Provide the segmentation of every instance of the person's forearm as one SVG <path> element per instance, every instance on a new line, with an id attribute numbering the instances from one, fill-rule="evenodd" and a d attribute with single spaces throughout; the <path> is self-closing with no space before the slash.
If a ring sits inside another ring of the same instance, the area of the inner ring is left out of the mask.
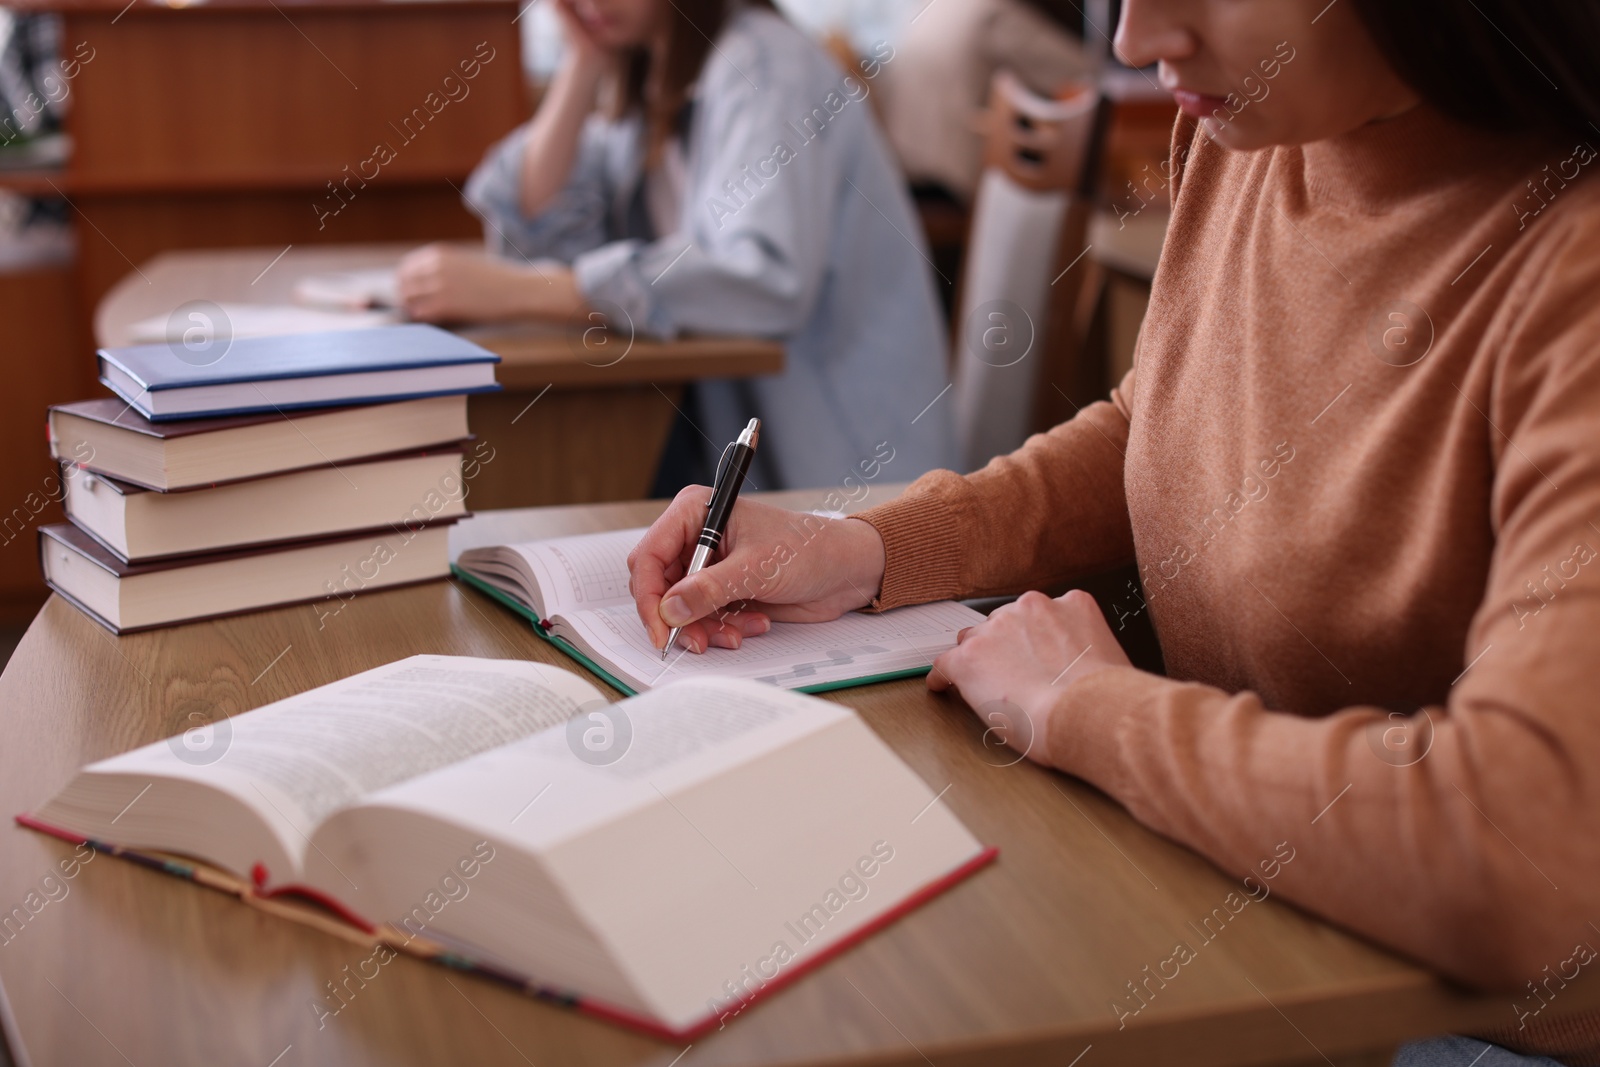
<path id="1" fill-rule="evenodd" d="M 595 106 L 600 81 L 604 71 L 603 61 L 584 50 L 573 50 L 559 69 L 530 127 L 524 150 L 519 191 L 519 207 L 524 217 L 531 218 L 540 213 L 561 190 L 576 160 L 579 139 L 585 122 Z"/>
<path id="2" fill-rule="evenodd" d="M 869 523 L 851 517 L 838 524 L 839 539 L 842 544 L 839 572 L 842 578 L 859 597 L 860 602 L 852 607 L 865 608 L 878 598 L 882 584 L 886 560 L 884 543 L 876 528 Z"/>
<path id="3" fill-rule="evenodd" d="M 886 550 L 886 567 L 876 606 L 881 609 L 932 600 L 1004 594 L 1042 588 L 1079 574 L 1103 570 L 1132 558 L 1133 544 L 1123 485 L 1123 459 L 1129 426 L 1121 408 L 1102 402 L 975 473 L 963 477 L 941 470 L 924 475 L 902 496 L 858 515 L 878 530 Z"/>
<path id="4" fill-rule="evenodd" d="M 566 268 L 530 264 L 523 268 L 527 278 L 528 317 L 572 322 L 591 309 L 589 303 L 578 286 L 574 272 Z M 593 324 L 600 325 L 598 317 Z"/>
<path id="5" fill-rule="evenodd" d="M 1518 707 L 1498 694 L 1514 688 L 1495 681 L 1492 701 L 1458 688 L 1448 703 L 1403 716 L 1357 705 L 1320 718 L 1268 710 L 1254 692 L 1231 693 L 1126 668 L 1102 670 L 1066 686 L 1048 723 L 1055 765 L 1105 791 L 1148 827 L 1205 855 L 1235 877 L 1248 876 L 1239 893 L 1275 894 L 1478 987 L 1517 987 L 1585 935 L 1595 899 L 1595 851 L 1572 843 L 1593 840 L 1594 815 L 1585 801 L 1583 766 L 1593 767 L 1577 701 L 1566 710 L 1543 706 L 1536 682 L 1521 687 L 1535 696 Z M 1575 722 L 1544 718 L 1556 710 L 1575 712 Z"/>

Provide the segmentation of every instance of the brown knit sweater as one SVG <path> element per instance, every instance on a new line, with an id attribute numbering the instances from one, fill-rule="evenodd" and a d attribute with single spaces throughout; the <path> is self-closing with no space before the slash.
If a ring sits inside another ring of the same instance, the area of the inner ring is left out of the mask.
<path id="1" fill-rule="evenodd" d="M 1181 120 L 1175 132 L 1174 213 L 1133 370 L 1109 400 L 966 477 L 934 471 L 897 500 L 865 512 L 888 549 L 880 605 L 1026 590 L 1136 560 L 1170 677 L 1108 668 L 1065 686 L 1051 730 L 1061 768 L 1106 790 L 1143 822 L 1241 875 L 1286 839 L 1298 850 L 1279 891 L 1325 917 L 1477 986 L 1508 990 L 1505 1017 L 1484 1019 L 1484 1035 L 1517 1048 L 1600 1064 L 1600 1017 L 1552 1024 L 1561 985 L 1597 956 L 1600 895 L 1600 183 L 1589 177 L 1594 149 L 1478 135 L 1426 108 L 1309 146 L 1232 154 Z M 1131 597 L 1117 619 L 1144 609 Z"/>

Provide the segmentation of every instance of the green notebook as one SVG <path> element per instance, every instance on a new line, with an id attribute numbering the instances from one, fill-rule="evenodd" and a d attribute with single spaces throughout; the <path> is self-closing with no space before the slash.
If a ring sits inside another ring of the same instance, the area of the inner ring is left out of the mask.
<path id="1" fill-rule="evenodd" d="M 746 678 L 804 692 L 816 692 L 926 674 L 936 656 L 954 644 L 960 629 L 980 623 L 984 616 L 954 601 L 918 605 L 876 614 L 852 613 L 825 623 L 775 623 L 768 633 L 745 641 L 739 650 L 712 648 L 700 656 L 675 648 L 664 661 L 650 643 L 628 589 L 627 555 L 645 531 L 635 528 L 464 551 L 452 569 L 457 576 L 530 621 L 538 633 L 626 694 L 640 693 L 677 677 L 707 675 Z"/>

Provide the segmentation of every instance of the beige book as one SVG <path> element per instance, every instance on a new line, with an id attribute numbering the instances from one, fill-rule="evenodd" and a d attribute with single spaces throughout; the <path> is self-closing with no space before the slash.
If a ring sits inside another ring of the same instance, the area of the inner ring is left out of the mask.
<path id="1" fill-rule="evenodd" d="M 230 875 L 245 896 L 314 898 L 400 949 L 423 943 L 450 962 L 654 1033 L 683 1037 L 707 1028 L 993 859 L 944 803 L 846 706 L 733 679 L 689 678 L 614 705 L 582 677 L 542 664 L 457 657 L 415 656 L 85 767 L 24 824 L 102 848 L 193 858 Z"/>

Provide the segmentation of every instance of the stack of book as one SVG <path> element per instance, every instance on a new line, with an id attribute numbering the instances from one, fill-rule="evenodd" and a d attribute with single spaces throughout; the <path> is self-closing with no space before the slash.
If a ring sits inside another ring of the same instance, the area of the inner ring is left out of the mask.
<path id="1" fill-rule="evenodd" d="M 496 390 L 493 353 L 432 326 L 411 324 L 371 329 L 236 340 L 217 361 L 203 365 L 183 346 L 158 344 L 100 351 L 100 380 L 119 396 L 52 407 L 49 419 L 51 452 L 62 465 L 65 509 L 70 522 L 40 528 L 41 564 L 49 586 L 116 634 L 298 602 L 310 602 L 321 618 L 336 613 L 358 592 L 445 577 L 449 572 L 447 527 L 465 515 L 468 482 L 487 459 L 467 431 L 467 394 Z"/>

